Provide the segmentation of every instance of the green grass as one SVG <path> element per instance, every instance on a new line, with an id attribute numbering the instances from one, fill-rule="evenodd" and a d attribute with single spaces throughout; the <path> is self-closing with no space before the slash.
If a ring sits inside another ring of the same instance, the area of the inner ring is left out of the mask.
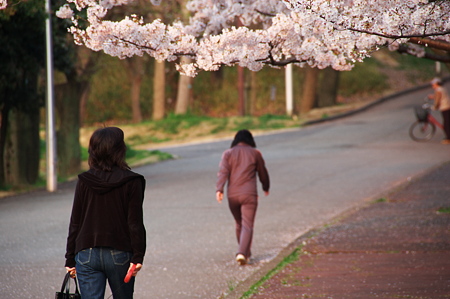
<path id="1" fill-rule="evenodd" d="M 213 119 L 214 128 L 211 131 L 210 129 L 210 134 L 216 134 L 226 130 L 226 127 L 228 123 L 228 119 L 226 118 L 216 118 L 218 119 Z"/>
<path id="2" fill-rule="evenodd" d="M 380 198 L 376 200 L 375 199 L 375 203 L 379 203 L 386 202 L 389 200 L 385 198 Z"/>
<path id="3" fill-rule="evenodd" d="M 200 124 L 205 121 L 210 121 L 211 118 L 203 116 L 198 116 L 190 114 L 181 115 L 169 114 L 165 119 L 153 122 L 156 127 L 164 132 L 171 134 L 178 134 L 181 129 L 186 130 L 199 125 Z"/>
<path id="4" fill-rule="evenodd" d="M 301 248 L 302 247 L 298 247 L 288 256 L 283 259 L 275 268 L 270 271 L 262 278 L 256 283 L 252 286 L 251 285 L 250 289 L 241 296 L 240 299 L 245 299 L 250 298 L 253 294 L 257 293 L 259 288 L 267 281 L 279 272 L 285 267 L 293 262 L 298 260 L 300 254 Z"/>
<path id="5" fill-rule="evenodd" d="M 215 118 L 188 114 L 186 115 L 171 115 L 165 119 L 154 121 L 147 121 L 139 124 L 119 125 L 125 131 L 130 128 L 131 135 L 125 134 L 126 144 L 134 147 L 142 145 L 155 144 L 163 142 L 176 141 L 188 141 L 194 138 L 221 134 L 222 133 L 232 133 L 242 129 L 255 130 L 273 130 L 301 126 L 301 120 L 294 120 L 290 117 L 267 114 L 257 117 L 246 116 L 242 117 L 231 117 Z"/>
<path id="6" fill-rule="evenodd" d="M 289 127 L 288 123 L 292 122 L 292 118 L 285 116 L 281 116 L 266 114 L 259 117 L 253 117 L 247 116 L 243 117 L 235 118 L 231 127 L 231 131 L 236 131 L 244 129 L 253 130 L 274 130 Z"/>
<path id="7" fill-rule="evenodd" d="M 439 213 L 450 214 L 450 207 L 442 207 L 438 209 L 437 212 Z"/>
<path id="8" fill-rule="evenodd" d="M 127 144 L 131 146 L 139 145 L 143 144 L 154 143 L 160 143 L 168 141 L 170 141 L 170 138 L 159 138 L 155 137 L 150 134 L 144 134 L 146 135 L 140 134 L 138 135 L 133 135 L 129 137 L 127 137 Z"/>
<path id="9" fill-rule="evenodd" d="M 346 72 L 342 72 L 340 78 L 339 90 L 339 94 L 346 96 L 351 96 L 356 94 L 365 93 L 374 93 L 381 92 L 389 87 L 387 76 L 383 74 L 379 71 L 379 63 L 373 58 L 366 58 L 363 63 L 357 63 L 351 71 Z"/>
<path id="10" fill-rule="evenodd" d="M 402 55 L 394 52 L 390 54 L 399 62 L 398 69 L 406 71 L 405 74 L 410 81 L 415 82 L 418 80 L 426 80 L 435 76 L 435 61 L 427 59 L 422 59 L 408 55 Z M 443 71 L 446 67 L 442 64 Z"/>

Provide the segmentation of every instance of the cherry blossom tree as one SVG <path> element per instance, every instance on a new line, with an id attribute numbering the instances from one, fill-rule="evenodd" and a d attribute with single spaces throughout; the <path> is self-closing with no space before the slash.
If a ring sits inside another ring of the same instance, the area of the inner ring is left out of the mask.
<path id="1" fill-rule="evenodd" d="M 159 60 L 180 61 L 180 57 L 188 57 L 189 63 L 178 65 L 180 72 L 194 77 L 199 70 L 213 71 L 224 65 L 238 65 L 257 72 L 265 65 L 280 66 L 292 63 L 320 68 L 331 67 L 337 70 L 350 70 L 356 61 L 361 61 L 382 47 L 387 47 L 421 57 L 427 56 L 424 46 L 450 51 L 450 1 L 442 0 L 282 0 L 190 0 L 186 5 L 192 14 L 189 23 L 164 24 L 158 18 L 146 24 L 141 16 L 131 15 L 119 21 L 108 20 L 108 11 L 117 6 L 129 4 L 132 0 L 69 0 L 57 12 L 58 17 L 71 19 L 73 24 L 70 30 L 77 44 L 121 58 L 149 55 Z M 6 0 L 0 0 L 0 8 L 6 7 Z M 158 5 L 162 0 L 151 0 L 151 4 Z M 80 12 L 86 13 L 87 19 L 80 18 Z M 235 27 L 237 19 L 243 26 Z"/>
<path id="2" fill-rule="evenodd" d="M 179 71 L 193 77 L 199 70 L 213 71 L 224 65 L 239 65 L 258 72 L 264 65 L 280 66 L 289 63 L 304 64 L 321 69 L 330 66 L 337 70 L 350 70 L 355 62 L 360 61 L 382 47 L 388 47 L 392 50 L 396 50 L 405 43 L 410 43 L 407 52 L 423 58 L 426 53 L 422 44 L 450 49 L 450 1 L 404 0 L 335 0 L 190 0 L 186 6 L 193 14 L 188 24 L 179 23 L 165 24 L 157 19 L 145 24 L 142 17 L 131 15 L 119 21 L 107 20 L 106 16 L 109 10 L 118 5 L 126 5 L 130 0 L 69 0 L 58 12 L 58 16 L 71 18 L 73 22 L 72 32 L 78 44 L 82 44 L 95 51 L 103 50 L 107 54 L 121 58 L 147 54 L 159 60 L 176 61 L 181 55 L 191 58 L 189 64 L 179 64 Z M 88 27 L 82 28 L 76 15 L 70 7 L 74 5 L 78 11 L 86 10 Z M 235 27 L 238 18 L 243 26 Z M 159 1 L 152 0 L 153 5 Z"/>

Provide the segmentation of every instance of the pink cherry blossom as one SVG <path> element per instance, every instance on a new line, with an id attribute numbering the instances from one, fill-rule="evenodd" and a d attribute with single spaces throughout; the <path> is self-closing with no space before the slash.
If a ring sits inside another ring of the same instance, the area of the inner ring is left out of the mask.
<path id="1" fill-rule="evenodd" d="M 180 61 L 179 57 L 184 56 L 191 58 L 189 64 L 178 66 L 179 72 L 194 77 L 200 70 L 213 71 L 224 65 L 239 65 L 256 72 L 266 65 L 278 67 L 291 63 L 301 66 L 308 65 L 319 68 L 332 67 L 337 70 L 350 70 L 356 62 L 362 60 L 384 46 L 394 51 L 402 44 L 409 42 L 410 38 L 424 37 L 450 43 L 450 1 L 406 0 L 249 0 L 190 0 L 187 4 L 187 8 L 191 13 L 191 19 L 185 24 L 180 23 L 166 24 L 157 19 L 145 24 L 139 16 L 128 16 L 118 22 L 106 19 L 108 10 L 115 6 L 128 4 L 132 0 L 69 0 L 57 12 L 58 17 L 72 19 L 73 25 L 69 31 L 74 35 L 76 44 L 82 44 L 95 51 L 103 51 L 110 55 L 123 58 L 139 55 L 149 55 L 159 60 Z M 87 10 L 88 28 L 80 28 L 72 9 Z M 412 45 L 408 47 L 409 53 L 420 57 L 424 55 L 424 47 Z M 152 0 L 148 5 L 159 5 L 163 0 Z M 0 5 L 4 4 L 6 0 L 1 0 Z"/>

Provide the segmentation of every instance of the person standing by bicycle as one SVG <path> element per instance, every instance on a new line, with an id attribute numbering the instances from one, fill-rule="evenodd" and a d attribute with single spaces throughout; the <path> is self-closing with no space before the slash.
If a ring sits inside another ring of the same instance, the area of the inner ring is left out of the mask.
<path id="1" fill-rule="evenodd" d="M 442 82 L 440 78 L 435 78 L 430 82 L 435 94 L 428 95 L 428 99 L 429 98 L 434 100 L 434 109 L 441 111 L 442 116 L 443 120 L 444 131 L 446 136 L 446 138 L 442 140 L 441 144 L 450 144 L 450 99 L 449 95 L 446 90 L 442 85 Z"/>

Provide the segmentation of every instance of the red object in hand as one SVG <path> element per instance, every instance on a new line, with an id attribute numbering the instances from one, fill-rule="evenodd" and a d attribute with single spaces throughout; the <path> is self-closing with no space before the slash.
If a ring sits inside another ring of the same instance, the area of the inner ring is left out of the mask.
<path id="1" fill-rule="evenodd" d="M 132 265 L 124 279 L 124 282 L 127 283 L 129 282 L 136 267 L 136 264 L 132 264 Z"/>

